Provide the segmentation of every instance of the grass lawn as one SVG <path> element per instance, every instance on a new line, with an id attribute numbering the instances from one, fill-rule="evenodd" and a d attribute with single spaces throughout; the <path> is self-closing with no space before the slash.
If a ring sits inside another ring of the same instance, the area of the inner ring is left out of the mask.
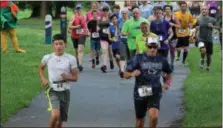
<path id="1" fill-rule="evenodd" d="M 5 54 L 1 53 L 1 117 L 2 121 L 6 121 L 8 117 L 15 113 L 19 108 L 27 107 L 31 99 L 39 93 L 41 89 L 40 84 L 41 84 L 40 79 L 38 73 L 38 66 L 43 56 L 44 55 L 53 51 L 51 45 L 45 45 L 44 40 L 45 32 L 43 28 L 26 28 L 18 26 L 17 30 L 19 45 L 20 47 L 25 49 L 28 53 L 24 54 L 15 53 L 12 47 L 10 39 L 8 40 L 9 50 L 10 52 Z M 66 52 L 73 54 L 72 50 L 73 46 L 69 35 L 68 36 L 68 44 Z M 86 41 L 85 53 L 89 52 L 90 46 L 89 41 Z M 59 26 L 53 28 L 53 34 L 59 33 Z M 30 24 L 30 21 L 25 23 Z M 33 18 L 29 20 L 34 21 Z"/>
<path id="2" fill-rule="evenodd" d="M 220 46 L 221 45 L 218 44 L 214 45 L 214 53 L 212 57 L 212 61 L 211 68 L 210 72 L 206 72 L 204 68 L 204 70 L 199 69 L 200 57 L 199 52 L 197 48 L 194 48 L 190 51 L 189 56 L 190 72 L 184 84 L 184 89 L 185 111 L 185 116 L 183 122 L 183 126 L 186 127 L 208 127 L 221 126 L 222 118 L 222 85 L 221 78 L 222 74 L 221 73 L 222 71 L 220 51 Z"/>

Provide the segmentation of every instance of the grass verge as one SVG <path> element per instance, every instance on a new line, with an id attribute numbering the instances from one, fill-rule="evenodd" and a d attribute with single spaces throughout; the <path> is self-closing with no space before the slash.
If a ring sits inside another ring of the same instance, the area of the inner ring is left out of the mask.
<path id="1" fill-rule="evenodd" d="M 221 73 L 222 69 L 221 62 L 221 56 L 219 44 L 215 44 L 217 45 L 214 45 L 214 53 L 212 57 L 212 61 L 211 68 L 210 72 L 206 72 L 204 68 L 204 70 L 199 69 L 200 57 L 199 52 L 197 48 L 193 48 L 190 52 L 189 62 L 190 66 L 190 72 L 184 84 L 184 89 L 185 111 L 185 116 L 183 120 L 183 127 L 212 127 L 221 126 L 222 116 L 222 98 L 221 100 L 222 94 L 222 90 Z"/>

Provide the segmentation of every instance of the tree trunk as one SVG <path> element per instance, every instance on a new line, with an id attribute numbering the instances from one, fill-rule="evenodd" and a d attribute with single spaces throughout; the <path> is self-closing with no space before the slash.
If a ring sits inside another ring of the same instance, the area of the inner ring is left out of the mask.
<path id="1" fill-rule="evenodd" d="M 30 17 L 32 18 L 36 18 L 40 17 L 40 4 L 33 4 L 32 13 Z"/>
<path id="2" fill-rule="evenodd" d="M 40 17 L 42 19 L 44 19 L 47 13 L 48 7 L 47 8 L 47 4 L 48 6 L 47 1 L 42 1 L 41 4 Z"/>
<path id="3" fill-rule="evenodd" d="M 55 16 L 54 18 L 56 19 L 60 18 L 60 11 L 62 6 L 64 6 L 64 2 L 58 1 L 56 3 Z"/>

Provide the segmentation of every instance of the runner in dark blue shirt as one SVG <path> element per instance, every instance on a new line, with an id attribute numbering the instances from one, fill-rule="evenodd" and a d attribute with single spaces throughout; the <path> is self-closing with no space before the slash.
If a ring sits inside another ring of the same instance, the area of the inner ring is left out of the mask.
<path id="1" fill-rule="evenodd" d="M 150 126 L 148 127 L 156 127 L 157 123 L 159 110 L 160 106 L 160 102 L 162 94 L 162 88 L 167 89 L 168 89 L 172 81 L 171 72 L 170 66 L 166 58 L 157 54 L 157 50 L 159 47 L 158 39 L 155 37 L 149 37 L 146 44 L 148 48 L 147 52 L 142 54 L 138 54 L 130 60 L 128 61 L 126 67 L 126 71 L 123 73 L 119 75 L 123 78 L 125 78 L 136 77 L 134 91 L 134 99 L 136 118 L 136 127 L 143 127 L 144 125 L 144 118 L 146 114 L 147 110 L 148 110 L 150 118 L 149 124 Z M 166 73 L 166 80 L 163 85 L 161 84 L 160 79 L 163 73 Z"/>

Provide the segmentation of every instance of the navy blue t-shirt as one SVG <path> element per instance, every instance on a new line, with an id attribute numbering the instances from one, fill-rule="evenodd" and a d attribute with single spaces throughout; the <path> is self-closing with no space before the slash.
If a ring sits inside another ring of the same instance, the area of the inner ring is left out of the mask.
<path id="1" fill-rule="evenodd" d="M 136 76 L 134 91 L 134 98 L 139 99 L 137 98 L 141 98 L 138 93 L 138 88 L 141 86 L 151 86 L 153 91 L 153 95 L 156 96 L 157 96 L 161 95 L 162 91 L 162 88 L 160 80 L 161 77 L 163 72 L 167 73 L 167 74 L 171 73 L 170 65 L 169 64 L 166 58 L 165 58 L 161 56 L 148 56 L 147 53 L 142 53 L 144 54 L 138 54 L 128 61 L 126 67 L 126 71 L 128 72 L 132 72 L 137 69 L 140 70 L 141 74 L 137 77 Z"/>

